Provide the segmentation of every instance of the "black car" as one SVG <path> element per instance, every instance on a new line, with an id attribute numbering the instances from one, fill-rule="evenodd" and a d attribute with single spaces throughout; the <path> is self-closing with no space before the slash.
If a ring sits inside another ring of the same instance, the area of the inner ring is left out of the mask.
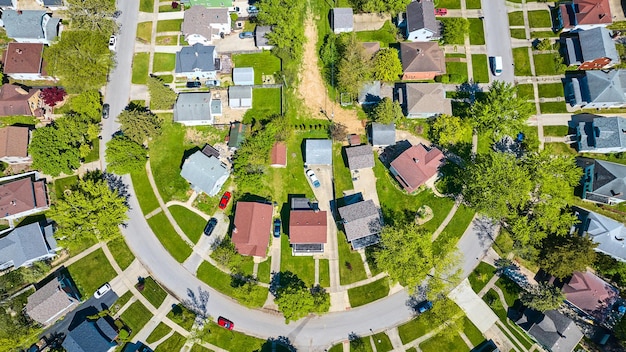
<path id="1" fill-rule="evenodd" d="M 216 218 L 211 218 L 208 222 L 204 229 L 204 233 L 206 236 L 210 236 L 215 228 L 218 222 Z"/>
<path id="2" fill-rule="evenodd" d="M 279 219 L 275 219 L 274 224 L 274 232 L 273 234 L 275 238 L 279 238 L 281 233 L 281 220 Z"/>
<path id="3" fill-rule="evenodd" d="M 102 114 L 102 118 L 104 119 L 108 119 L 109 118 L 109 114 L 110 106 L 108 103 L 104 103 L 106 104 L 103 104 Z"/>
<path id="4" fill-rule="evenodd" d="M 201 82 L 199 81 L 189 81 L 186 83 L 186 87 L 189 88 L 196 88 L 201 87 Z"/>

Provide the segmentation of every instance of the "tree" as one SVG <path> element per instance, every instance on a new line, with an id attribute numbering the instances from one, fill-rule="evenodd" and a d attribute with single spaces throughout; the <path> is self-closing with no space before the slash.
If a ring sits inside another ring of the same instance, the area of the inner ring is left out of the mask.
<path id="1" fill-rule="evenodd" d="M 110 171 L 119 174 L 125 174 L 133 171 L 142 169 L 145 165 L 147 158 L 147 151 L 145 147 L 137 143 L 122 135 L 116 135 L 107 143 L 106 156 L 107 167 Z"/>
<path id="2" fill-rule="evenodd" d="M 396 81 L 403 72 L 402 64 L 401 64 L 397 50 L 393 48 L 382 48 L 375 54 L 373 66 L 374 66 L 374 78 L 381 81 L 390 82 Z"/>
<path id="3" fill-rule="evenodd" d="M 387 124 L 398 121 L 404 118 L 404 114 L 400 105 L 397 101 L 392 101 L 389 97 L 384 97 L 374 108 L 371 115 L 373 121 L 383 124 Z"/>
<path id="4" fill-rule="evenodd" d="M 128 209 L 125 198 L 116 189 L 112 189 L 102 175 L 98 178 L 87 175 L 77 182 L 76 187 L 59 199 L 51 208 L 49 215 L 57 224 L 57 230 L 55 234 L 59 238 L 66 238 L 71 241 L 89 237 L 102 241 L 107 241 L 116 237 L 120 234 L 119 227 L 127 218 L 126 213 Z"/>
<path id="5" fill-rule="evenodd" d="M 541 51 L 552 50 L 553 48 L 553 46 L 551 40 L 546 38 L 546 39 L 541 40 L 537 40 L 535 47 L 536 49 Z"/>
<path id="6" fill-rule="evenodd" d="M 523 97 L 517 95 L 517 90 L 513 85 L 500 81 L 494 81 L 489 90 L 482 98 L 477 100 L 471 109 L 471 115 L 474 119 L 474 123 L 476 131 L 484 131 L 492 128 L 496 134 L 503 134 L 514 135 L 518 133 L 527 120 L 534 112 L 534 105 L 530 103 Z"/>
<path id="7" fill-rule="evenodd" d="M 467 19 L 459 17 L 452 17 L 450 18 L 443 18 L 440 20 L 442 24 L 443 28 L 443 39 L 444 43 L 449 44 L 464 44 L 465 35 L 469 32 L 469 22 Z"/>
<path id="8" fill-rule="evenodd" d="M 437 287 L 443 289 L 457 281 L 455 267 L 459 260 L 453 241 L 444 241 L 432 242 L 432 235 L 413 223 L 408 224 L 400 224 L 394 227 L 385 226 L 381 233 L 381 248 L 376 254 L 375 260 L 378 268 L 389 273 L 391 279 L 397 281 L 408 289 L 411 293 L 428 278 L 428 286 Z M 429 295 L 436 296 L 442 291 L 431 289 Z"/>
<path id="9" fill-rule="evenodd" d="M 113 58 L 107 45 L 108 41 L 108 34 L 83 30 L 65 31 L 62 38 L 55 44 L 47 48 L 44 52 L 44 60 L 48 61 L 47 71 L 52 75 L 60 78 L 67 91 L 76 93 L 91 90 L 97 90 L 102 86 L 106 84 L 109 71 L 113 66 Z"/>
<path id="10" fill-rule="evenodd" d="M 337 122 L 333 122 L 329 127 L 330 134 L 334 141 L 344 141 L 347 137 L 348 133 L 347 132 L 347 127 L 343 124 Z"/>
<path id="11" fill-rule="evenodd" d="M 158 116 L 145 109 L 126 109 L 117 117 L 121 125 L 121 130 L 124 135 L 136 143 L 141 144 L 154 137 L 160 134 L 162 121 Z"/>
<path id="12" fill-rule="evenodd" d="M 286 322 L 297 320 L 313 312 L 327 312 L 330 306 L 330 299 L 325 290 L 318 285 L 311 288 L 307 288 L 304 282 L 296 275 L 289 271 L 278 273 L 272 277 L 271 289 L 276 297 L 274 301 L 278 306 L 285 317 Z"/>
<path id="13" fill-rule="evenodd" d="M 62 88 L 56 87 L 50 87 L 42 90 L 41 93 L 41 97 L 46 105 L 53 107 L 59 102 L 63 100 L 66 95 L 66 91 Z"/>
<path id="14" fill-rule="evenodd" d="M 558 278 L 562 279 L 570 275 L 575 271 L 585 271 L 587 267 L 594 263 L 596 255 L 595 248 L 598 245 L 592 241 L 588 236 L 573 235 L 551 236 L 544 241 L 540 254 L 539 263 L 542 268 L 547 272 Z"/>
<path id="15" fill-rule="evenodd" d="M 108 37 L 118 29 L 113 19 L 113 15 L 116 10 L 114 1 L 88 0 L 68 0 L 68 11 L 66 12 L 69 17 L 73 29 L 80 30 L 93 31 L 101 33 Z"/>
<path id="16" fill-rule="evenodd" d="M 28 150 L 33 159 L 32 168 L 39 170 L 46 174 L 53 176 L 57 176 L 62 173 L 69 174 L 80 166 L 80 156 L 76 145 L 72 143 L 68 137 L 64 132 L 53 126 L 48 126 L 36 129 L 32 133 L 31 140 Z"/>
<path id="17" fill-rule="evenodd" d="M 458 117 L 444 114 L 437 117 L 432 121 L 430 131 L 432 139 L 440 145 L 452 145 L 463 141 L 467 141 L 469 136 L 471 139 L 471 125 L 466 121 Z"/>
<path id="18" fill-rule="evenodd" d="M 166 110 L 171 109 L 177 98 L 177 94 L 171 89 L 166 85 L 158 78 L 150 76 L 147 83 L 150 96 L 150 104 L 152 109 L 157 110 Z"/>
<path id="19" fill-rule="evenodd" d="M 528 290 L 523 292 L 520 297 L 520 301 L 526 306 L 533 309 L 543 312 L 550 310 L 556 309 L 561 306 L 565 299 L 564 295 L 560 289 L 549 283 L 545 282 L 542 282 L 537 285 L 532 287 Z"/>
<path id="20" fill-rule="evenodd" d="M 340 46 L 341 58 L 338 64 L 337 85 L 342 92 L 346 92 L 356 96 L 365 83 L 372 80 L 372 60 L 366 56 L 363 45 L 358 40 L 355 33 L 351 32 L 340 36 Z"/>
<path id="21" fill-rule="evenodd" d="M 391 12 L 394 14 L 404 11 L 406 7 L 410 2 L 410 0 L 355 0 L 351 3 L 353 3 L 354 7 L 364 12 L 377 13 Z"/>
<path id="22" fill-rule="evenodd" d="M 273 52 L 282 59 L 288 61 L 298 61 L 302 55 L 303 51 L 303 44 L 305 40 L 303 23 L 305 22 L 306 3 L 298 0 L 262 0 L 258 2 L 259 13 L 257 19 L 260 24 L 272 26 L 272 31 L 267 36 L 269 43 L 274 45 Z"/>
<path id="23" fill-rule="evenodd" d="M 69 101 L 70 109 L 76 113 L 82 115 L 87 116 L 93 122 L 97 122 L 101 120 L 102 108 L 101 96 L 99 91 L 95 90 L 91 90 L 87 91 L 84 91 L 77 95 L 72 97 Z"/>

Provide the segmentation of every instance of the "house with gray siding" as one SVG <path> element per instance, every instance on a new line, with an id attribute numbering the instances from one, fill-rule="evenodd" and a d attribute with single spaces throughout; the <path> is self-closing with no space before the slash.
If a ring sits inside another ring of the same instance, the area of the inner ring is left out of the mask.
<path id="1" fill-rule="evenodd" d="M 212 94 L 209 92 L 190 92 L 188 93 L 181 93 L 179 94 L 173 110 L 174 116 L 174 121 L 182 124 L 186 126 L 211 125 L 215 123 L 215 116 L 222 116 L 222 105 L 220 99 L 212 99 Z"/>
<path id="2" fill-rule="evenodd" d="M 432 0 L 418 0 L 408 3 L 406 10 L 406 34 L 407 40 L 412 42 L 438 40 L 441 38 L 441 25 L 440 21 L 436 20 L 434 10 L 434 4 Z"/>
<path id="3" fill-rule="evenodd" d="M 208 156 L 201 151 L 197 151 L 187 158 L 183 164 L 181 172 L 181 176 L 190 183 L 193 190 L 199 193 L 204 193 L 210 196 L 216 196 L 219 192 L 231 173 L 228 167 L 217 158 L 213 156 Z"/>
<path id="4" fill-rule="evenodd" d="M 331 15 L 330 24 L 335 34 L 347 32 L 352 32 L 354 25 L 354 17 L 352 8 L 335 8 L 331 10 Z"/>
<path id="5" fill-rule="evenodd" d="M 583 169 L 583 176 L 581 179 L 581 198 L 593 202 L 611 205 L 617 204 L 626 201 L 626 166 L 619 164 L 596 159 L 582 158 L 577 158 L 577 165 Z"/>
<path id="6" fill-rule="evenodd" d="M 579 152 L 598 153 L 613 153 L 626 151 L 626 118 L 620 117 L 596 117 L 590 122 L 579 122 L 576 127 L 577 145 Z"/>
<path id="7" fill-rule="evenodd" d="M 18 42 L 25 43 L 40 43 L 50 45 L 55 39 L 61 35 L 62 28 L 61 19 L 54 17 L 45 11 L 37 10 L 20 10 L 18 11 L 10 9 L 1 11 L 0 24 L 5 28 L 7 36 Z"/>
<path id="8" fill-rule="evenodd" d="M 587 70 L 566 75 L 564 82 L 565 99 L 572 107 L 585 108 L 617 108 L 626 106 L 626 70 L 617 69 L 619 70 Z"/>
<path id="9" fill-rule="evenodd" d="M 176 58 L 175 73 L 177 77 L 184 77 L 188 80 L 213 80 L 217 78 L 217 73 L 220 69 L 220 63 L 214 46 L 204 46 L 198 43 L 191 46 L 183 47 L 180 51 L 176 53 Z"/>
<path id="10" fill-rule="evenodd" d="M 620 63 L 620 58 L 613 40 L 611 31 L 603 27 L 597 27 L 592 29 L 581 31 L 569 32 L 562 36 L 561 41 L 565 43 L 566 53 L 566 61 L 568 65 L 580 65 L 579 69 L 583 70 L 590 69 L 605 69 Z"/>
<path id="11" fill-rule="evenodd" d="M 53 236 L 53 228 L 51 224 L 43 227 L 38 223 L 32 223 L 27 225 L 18 227 L 14 229 L 7 235 L 0 239 L 0 270 L 30 266 L 37 261 L 52 259 L 61 248 L 57 244 Z"/>
<path id="12" fill-rule="evenodd" d="M 304 154 L 305 163 L 304 161 L 305 166 L 316 165 L 332 165 L 332 141 L 329 139 L 307 139 L 304 141 L 305 145 L 305 156 Z"/>

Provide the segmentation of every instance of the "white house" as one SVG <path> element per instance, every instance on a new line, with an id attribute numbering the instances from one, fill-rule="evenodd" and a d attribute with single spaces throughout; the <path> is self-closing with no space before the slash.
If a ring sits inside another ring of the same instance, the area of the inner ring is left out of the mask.
<path id="1" fill-rule="evenodd" d="M 184 13 L 184 19 L 182 25 L 182 31 L 186 41 L 191 45 L 198 43 L 206 45 L 211 44 L 213 39 L 219 39 L 231 33 L 231 20 L 227 8 L 207 8 L 203 6 L 197 5 L 187 9 Z"/>
<path id="2" fill-rule="evenodd" d="M 210 92 L 189 92 L 187 93 L 180 93 L 174 107 L 174 121 L 187 126 L 208 125 L 214 124 L 216 116 L 222 116 L 222 105 L 221 100 L 217 99 L 213 100 Z"/>
<path id="3" fill-rule="evenodd" d="M 183 47 L 176 55 L 176 61 L 175 72 L 176 76 L 183 76 L 190 80 L 213 80 L 217 78 L 217 73 L 220 69 L 216 51 L 214 46 L 204 46 L 198 43 L 191 46 Z"/>
<path id="4" fill-rule="evenodd" d="M 412 42 L 437 40 L 441 38 L 441 23 L 435 19 L 434 8 L 434 4 L 432 0 L 417 0 L 419 1 L 414 1 L 407 5 L 406 16 L 406 34 L 407 40 Z"/>

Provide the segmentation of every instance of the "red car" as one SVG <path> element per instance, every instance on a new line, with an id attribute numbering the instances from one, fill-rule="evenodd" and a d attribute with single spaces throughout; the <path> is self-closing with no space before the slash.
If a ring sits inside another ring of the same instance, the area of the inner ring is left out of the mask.
<path id="1" fill-rule="evenodd" d="M 219 206 L 220 209 L 225 209 L 231 197 L 231 193 L 227 191 L 228 192 L 225 192 L 220 201 Z"/>
<path id="2" fill-rule="evenodd" d="M 229 320 L 225 318 L 220 316 L 217 321 L 218 325 L 223 327 L 229 330 L 233 330 L 234 326 L 234 324 Z"/>
<path id="3" fill-rule="evenodd" d="M 435 11 L 435 15 L 438 16 L 443 16 L 447 15 L 447 9 L 445 8 L 436 8 Z"/>

